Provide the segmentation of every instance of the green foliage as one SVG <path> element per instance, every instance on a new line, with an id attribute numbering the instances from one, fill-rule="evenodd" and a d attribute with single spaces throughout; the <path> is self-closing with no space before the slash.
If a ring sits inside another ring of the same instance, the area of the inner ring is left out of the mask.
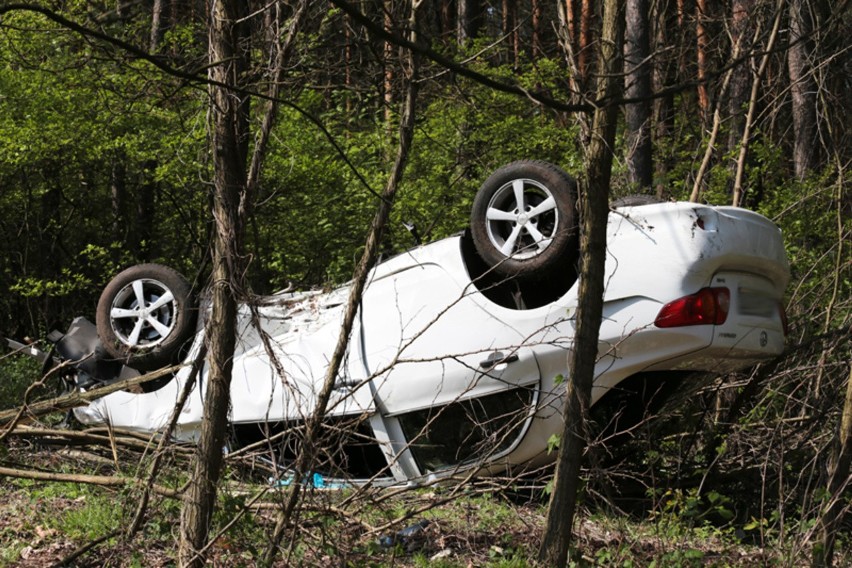
<path id="1" fill-rule="evenodd" d="M 0 361 L 0 408 L 4 409 L 19 405 L 23 402 L 24 394 L 29 386 L 40 377 L 41 365 L 33 358 L 21 355 L 3 357 Z"/>
<path id="2" fill-rule="evenodd" d="M 678 530 L 684 526 L 694 527 L 694 526 L 711 528 L 720 523 L 726 523 L 734 519 L 732 499 L 713 490 L 701 495 L 695 487 L 687 490 L 675 489 L 666 489 L 659 498 L 659 509 L 654 512 L 660 526 L 668 530 Z"/>
<path id="3" fill-rule="evenodd" d="M 101 46 L 83 40 L 78 34 L 58 28 L 30 11 L 5 14 L 0 31 L 0 152 L 5 157 L 0 163 L 0 228 L 7 238 L 0 242 L 0 256 L 5 259 L 0 277 L 12 294 L 0 301 L 0 330 L 12 335 L 41 335 L 55 326 L 64 327 L 73 315 L 91 312 L 100 290 L 116 267 L 154 258 L 193 257 L 197 263 L 203 254 L 187 255 L 205 229 L 196 222 L 201 205 L 195 191 L 200 169 L 196 164 L 204 138 L 204 101 L 188 89 L 173 89 L 178 83 L 162 75 L 150 64 L 104 53 Z M 144 195 L 150 195 L 157 210 L 151 222 L 139 216 Z"/>
<path id="4" fill-rule="evenodd" d="M 828 307 L 828 298 L 852 298 L 852 274 L 848 269 L 852 256 L 847 237 L 852 231 L 852 218 L 846 212 L 852 175 L 846 172 L 844 179 L 837 179 L 836 171 L 828 170 L 803 181 L 789 180 L 777 187 L 762 203 L 760 211 L 771 218 L 781 226 L 785 239 L 785 245 L 790 261 L 793 285 L 789 302 L 794 320 L 803 316 L 808 324 L 816 322 L 821 326 L 809 329 L 811 333 L 820 332 L 820 327 L 840 325 L 847 315 L 842 309 L 831 313 L 814 314 L 813 308 Z"/>

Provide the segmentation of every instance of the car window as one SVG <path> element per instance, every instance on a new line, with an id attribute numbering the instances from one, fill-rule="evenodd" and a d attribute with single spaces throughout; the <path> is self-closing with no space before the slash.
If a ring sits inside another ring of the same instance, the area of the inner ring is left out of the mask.
<path id="1" fill-rule="evenodd" d="M 495 456 L 510 449 L 522 435 L 534 401 L 535 390 L 531 388 L 520 388 L 399 415 L 399 421 L 420 470 L 424 473 L 442 469 Z"/>

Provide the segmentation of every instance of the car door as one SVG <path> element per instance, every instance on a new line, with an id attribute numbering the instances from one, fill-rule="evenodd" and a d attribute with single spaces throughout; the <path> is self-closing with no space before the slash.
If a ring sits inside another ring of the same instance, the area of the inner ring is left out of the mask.
<path id="1" fill-rule="evenodd" d="M 387 438 L 386 443 L 395 448 L 389 462 L 397 461 L 407 478 L 435 467 L 426 467 L 423 459 L 413 459 L 409 449 L 417 444 L 416 438 L 422 435 L 419 419 L 409 420 L 414 414 L 446 409 L 446 417 L 467 401 L 493 400 L 500 393 L 524 391 L 530 395 L 526 407 L 515 407 L 515 413 L 524 417 L 531 414 L 540 378 L 540 372 L 532 346 L 524 345 L 524 339 L 519 332 L 487 311 L 471 297 L 478 292 L 472 286 L 465 290 L 439 263 L 419 262 L 410 263 L 371 282 L 363 297 L 359 334 L 362 350 L 358 358 L 366 373 L 372 377 L 371 386 L 379 411 L 374 428 Z"/>

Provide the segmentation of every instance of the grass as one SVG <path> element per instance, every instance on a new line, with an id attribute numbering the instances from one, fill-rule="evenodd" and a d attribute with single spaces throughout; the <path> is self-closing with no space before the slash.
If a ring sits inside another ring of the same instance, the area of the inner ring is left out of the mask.
<path id="1" fill-rule="evenodd" d="M 391 498 L 379 491 L 340 511 L 345 492 L 309 492 L 295 529 L 285 537 L 285 545 L 293 542 L 293 549 L 279 555 L 279 566 L 357 566 L 527 568 L 537 567 L 536 554 L 544 522 L 546 494 L 519 496 L 495 491 L 479 492 L 472 485 L 449 503 L 442 502 L 452 488 L 410 491 Z M 635 518 L 602 510 L 585 511 L 575 527 L 571 567 L 661 567 L 798 565 L 807 561 L 807 550 L 784 541 L 766 541 L 762 547 L 749 543 L 732 524 L 717 526 L 697 514 L 689 495 L 673 494 L 658 502 L 657 513 Z M 61 560 L 76 549 L 127 524 L 137 502 L 135 492 L 68 483 L 45 483 L 3 477 L 0 481 L 0 566 L 15 566 L 23 561 L 29 566 L 46 566 Z M 130 542 L 120 535 L 93 549 L 76 564 L 80 566 L 164 566 L 174 564 L 180 520 L 180 502 L 172 499 L 154 498 L 143 531 Z M 237 490 L 221 491 L 214 532 L 239 516 L 239 520 L 209 549 L 215 565 L 255 566 L 264 553 L 276 519 L 274 509 L 245 509 L 248 496 Z M 13 448 L 18 461 L 46 469 L 57 469 L 57 457 L 46 451 Z M 399 539 L 388 547 L 380 539 L 424 519 L 430 522 L 415 539 Z M 368 533 L 367 526 L 378 526 L 430 504 L 435 506 L 382 533 Z M 837 547 L 843 553 L 847 537 Z M 133 471 L 130 462 L 121 469 Z M 836 561 L 841 566 L 849 557 Z M 717 498 L 711 504 L 725 501 Z"/>

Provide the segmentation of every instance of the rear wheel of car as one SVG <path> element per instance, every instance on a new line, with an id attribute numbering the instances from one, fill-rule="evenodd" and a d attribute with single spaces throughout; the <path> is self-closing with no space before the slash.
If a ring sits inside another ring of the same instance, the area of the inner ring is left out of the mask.
<path id="1" fill-rule="evenodd" d="M 500 275 L 525 279 L 538 278 L 566 264 L 573 265 L 578 253 L 579 241 L 575 210 L 577 190 L 575 179 L 556 166 L 541 161 L 519 161 L 507 165 L 494 172 L 480 188 L 474 201 L 471 220 L 471 231 L 477 252 L 493 271 Z"/>
<path id="2" fill-rule="evenodd" d="M 129 366 L 141 371 L 159 368 L 174 362 L 181 348 L 194 333 L 195 311 L 192 301 L 191 286 L 183 276 L 171 268 L 156 264 L 144 264 L 131 267 L 115 276 L 104 290 L 99 301 L 96 314 L 97 329 L 103 346 L 109 354 Z"/>

